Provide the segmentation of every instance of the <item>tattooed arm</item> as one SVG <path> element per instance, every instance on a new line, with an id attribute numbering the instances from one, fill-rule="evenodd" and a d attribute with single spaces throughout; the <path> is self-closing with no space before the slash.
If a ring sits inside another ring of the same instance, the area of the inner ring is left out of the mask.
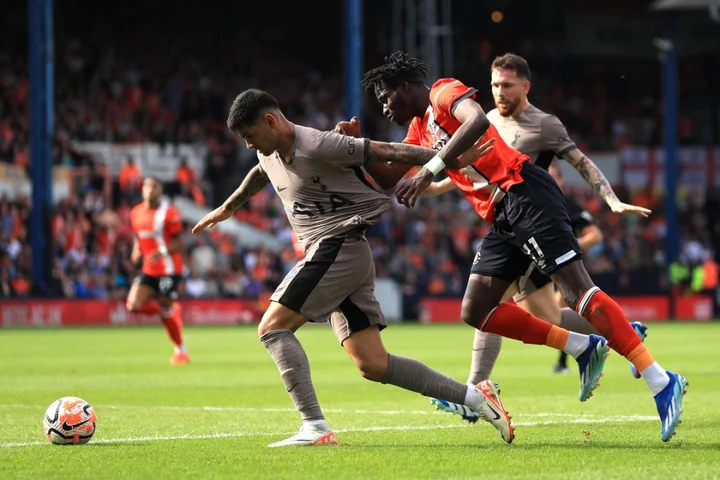
<path id="1" fill-rule="evenodd" d="M 555 115 L 547 115 L 541 122 L 541 135 L 544 148 L 555 153 L 557 157 L 562 158 L 569 162 L 592 188 L 611 208 L 614 213 L 632 213 L 647 217 L 652 211 L 620 202 L 605 176 L 589 158 L 581 152 L 570 138 L 565 127 Z"/>
<path id="2" fill-rule="evenodd" d="M 381 189 L 386 190 L 394 188 L 397 184 L 413 167 L 411 165 L 376 163 L 364 163 L 364 169 Z M 350 121 L 341 121 L 335 127 L 334 132 L 343 135 L 361 138 L 360 131 L 360 121 L 357 117 L 353 117 Z"/>
<path id="3" fill-rule="evenodd" d="M 440 153 L 436 150 L 405 143 L 393 143 L 374 141 L 365 139 L 365 164 L 376 163 L 396 163 L 410 165 L 422 166 Z M 443 161 L 448 169 L 461 169 L 473 163 L 480 157 L 493 149 L 494 139 L 484 143 L 479 140 L 458 157 L 444 156 Z"/>
<path id="4" fill-rule="evenodd" d="M 562 158 L 569 162 L 578 172 L 585 181 L 590 185 L 594 192 L 598 194 L 604 200 L 614 213 L 631 213 L 646 217 L 652 212 L 645 208 L 620 202 L 609 183 L 607 179 L 592 160 L 591 160 L 577 148 L 574 148 L 562 155 Z"/>
<path id="5" fill-rule="evenodd" d="M 252 197 L 270 184 L 270 180 L 259 164 L 250 171 L 236 191 L 224 202 L 223 207 L 230 210 L 234 211 L 238 209 Z"/>
<path id="6" fill-rule="evenodd" d="M 575 148 L 564 154 L 562 158 L 570 163 L 593 190 L 597 194 L 610 206 L 619 202 L 619 200 L 613 190 L 605 176 L 591 160 L 577 148 Z"/>
<path id="7" fill-rule="evenodd" d="M 467 141 L 449 149 L 450 141 L 441 151 L 420 147 L 417 142 L 407 141 L 400 143 L 393 143 L 374 141 L 360 137 L 360 121 L 354 116 L 350 121 L 339 122 L 336 126 L 333 134 L 319 131 L 315 134 L 317 138 L 316 142 L 323 145 L 323 157 L 339 164 L 350 166 L 362 165 L 383 189 L 391 188 L 414 166 L 423 166 L 435 156 L 442 158 L 448 169 L 464 168 L 486 154 L 493 150 L 494 138 L 483 144 L 480 139 L 466 148 Z M 455 155 L 456 150 L 461 154 Z M 472 121 L 469 126 L 475 125 Z"/>
<path id="8" fill-rule="evenodd" d="M 192 230 L 193 235 L 207 228 L 210 228 L 223 221 L 231 217 L 235 211 L 252 197 L 268 185 L 270 181 L 267 175 L 262 169 L 260 165 L 256 165 L 248 174 L 243 181 L 238 189 L 219 207 L 212 211 L 199 221 Z"/>

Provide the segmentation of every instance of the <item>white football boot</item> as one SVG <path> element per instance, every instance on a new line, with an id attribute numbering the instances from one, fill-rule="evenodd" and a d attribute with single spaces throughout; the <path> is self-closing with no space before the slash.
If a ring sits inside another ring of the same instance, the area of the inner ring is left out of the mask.
<path id="1" fill-rule="evenodd" d="M 482 419 L 491 424 L 499 432 L 506 443 L 512 443 L 514 436 L 514 428 L 511 422 L 511 417 L 505 409 L 500 399 L 500 392 L 498 384 L 489 380 L 486 380 L 479 383 L 475 388 L 475 394 L 468 404 L 463 405 L 440 399 L 432 398 L 431 403 L 437 409 L 460 416 L 470 423 L 476 423 L 478 419 Z"/>
<path id="2" fill-rule="evenodd" d="M 268 447 L 307 446 L 323 446 L 338 445 L 335 435 L 329 428 L 325 420 L 320 422 L 304 423 L 300 429 L 298 434 L 281 441 L 269 444 Z"/>

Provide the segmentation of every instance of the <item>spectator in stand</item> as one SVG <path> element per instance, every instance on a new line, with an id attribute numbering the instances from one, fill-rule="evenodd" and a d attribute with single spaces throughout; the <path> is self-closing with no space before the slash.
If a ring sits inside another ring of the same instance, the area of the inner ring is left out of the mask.
<path id="1" fill-rule="evenodd" d="M 206 205 L 205 195 L 200 187 L 198 177 L 194 169 L 189 165 L 186 157 L 182 157 L 177 172 L 177 179 L 179 186 L 180 193 L 192 199 L 197 205 L 202 206 Z"/>
<path id="2" fill-rule="evenodd" d="M 139 202 L 141 196 L 140 189 L 143 181 L 143 177 L 139 167 L 136 164 L 132 156 L 128 156 L 125 164 L 120 171 L 118 180 L 121 196 L 121 198 L 133 204 Z"/>
<path id="3" fill-rule="evenodd" d="M 194 39 L 178 47 L 179 38 L 163 36 L 158 25 L 132 38 L 144 38 L 142 49 L 131 44 L 109 45 L 87 41 L 99 37 L 91 24 L 62 33 L 70 27 L 59 25 L 56 34 L 56 132 L 53 142 L 53 163 L 76 169 L 77 183 L 73 196 L 59 203 L 53 216 L 56 261 L 53 294 L 71 298 L 77 292 L 95 298 L 124 298 L 136 270 L 129 260 L 133 234 L 128 229 L 130 206 L 139 201 L 141 172 L 133 157 L 122 168 L 116 202 L 107 194 L 100 166 L 82 151 L 82 142 L 154 142 L 163 145 L 191 144 L 205 149 L 207 194 L 212 205 L 227 197 L 255 161 L 255 155 L 232 137 L 225 126 L 226 107 L 240 85 L 264 84 L 277 95 L 293 121 L 329 130 L 337 122 L 342 100 L 341 83 L 264 43 L 261 63 L 252 58 L 259 44 L 247 41 L 253 51 L 235 57 L 231 65 L 223 55 L 215 56 Z M 416 318 L 417 299 L 428 294 L 461 295 L 470 262 L 488 226 L 474 219 L 452 193 L 432 209 L 407 211 L 400 208 L 390 212 L 368 235 L 378 264 L 377 271 L 396 279 L 405 295 L 406 316 Z M 642 98 L 628 98 L 612 86 L 626 62 L 565 59 L 565 65 L 536 61 L 540 107 L 568 119 L 572 137 L 588 146 L 614 149 L 623 144 L 648 144 L 661 121 L 658 101 L 649 90 Z M 208 234 L 199 244 L 189 240 L 186 254 L 202 279 L 202 294 L 259 299 L 294 263 L 291 233 L 276 194 L 269 189 L 256 196 L 237 216 L 239 220 L 270 233 L 289 247 L 278 253 L 245 247 L 240 239 Z M 621 199 L 653 209 L 651 219 L 634 223 L 610 215 L 595 198 L 583 199 L 608 239 L 584 257 L 588 270 L 609 293 L 626 281 L 629 289 L 648 288 L 662 291 L 662 277 L 668 275 L 664 255 L 665 223 L 662 214 L 663 200 L 649 187 L 635 197 L 615 189 Z M 28 165 L 29 111 L 27 57 L 0 46 L 0 161 Z M 29 199 L 4 197 L 0 199 L 0 298 L 16 297 L 29 293 Z M 710 194 L 700 224 L 695 201 L 680 203 L 683 238 L 696 231 L 696 241 L 720 257 L 720 193 Z M 492 41 L 480 39 L 479 48 L 455 52 L 461 78 L 484 78 L 496 48 Z M 199 178 L 183 158 L 176 175 L 185 195 L 202 204 Z M 402 140 L 403 131 L 369 116 L 365 125 L 371 138 Z M 686 140 L 697 135 L 691 130 L 698 124 L 681 111 L 682 135 Z M 634 75 L 655 74 L 653 68 L 636 65 Z M 183 62 L 198 51 L 203 61 Z M 693 257 L 698 245 L 683 247 Z M 633 281 L 634 272 L 642 272 L 642 281 Z M 574 71 L 576 75 L 563 77 L 559 71 Z M 199 289 L 191 287 L 187 292 L 197 296 Z M 101 23 L 95 28 L 115 28 Z M 481 94 L 483 104 L 491 99 Z"/>
<path id="4" fill-rule="evenodd" d="M 203 277 L 201 277 L 195 268 L 191 268 L 189 277 L 185 280 L 184 285 L 184 290 L 187 295 L 191 298 L 201 298 L 206 296 L 207 282 Z"/>

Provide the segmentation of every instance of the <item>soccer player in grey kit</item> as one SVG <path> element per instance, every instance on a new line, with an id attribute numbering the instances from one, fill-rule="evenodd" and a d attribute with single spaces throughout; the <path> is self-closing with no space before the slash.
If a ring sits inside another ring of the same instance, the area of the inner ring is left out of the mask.
<path id="1" fill-rule="evenodd" d="M 360 167 L 391 162 L 421 166 L 438 157 L 450 168 L 464 168 L 492 149 L 492 142 L 478 143 L 463 152 L 465 146 L 440 152 L 412 145 L 380 142 L 321 131 L 291 123 L 282 113 L 275 98 L 263 91 L 252 89 L 240 94 L 233 103 L 228 118 L 228 128 L 245 140 L 248 147 L 256 150 L 259 162 L 249 173 L 241 185 L 224 203 L 201 220 L 193 229 L 193 234 L 230 218 L 235 210 L 270 183 L 281 199 L 292 227 L 305 251 L 305 258 L 291 270 L 272 295 L 271 302 L 258 327 L 260 339 L 277 366 L 286 389 L 303 420 L 299 434 L 269 445 L 273 447 L 300 445 L 335 445 L 337 440 L 324 418 L 312 384 L 307 356 L 294 332 L 307 322 L 330 322 L 338 339 L 366 379 L 393 385 L 431 397 L 441 398 L 457 404 L 458 413 L 471 422 L 482 418 L 495 427 L 507 443 L 512 442 L 514 435 L 509 416 L 500 401 L 496 385 L 489 381 L 476 387 L 462 384 L 413 359 L 389 354 L 381 342 L 380 331 L 387 324 L 374 294 L 375 269 L 371 251 L 364 234 L 366 227 L 374 225 L 391 206 L 390 197 L 374 189 L 366 180 Z"/>

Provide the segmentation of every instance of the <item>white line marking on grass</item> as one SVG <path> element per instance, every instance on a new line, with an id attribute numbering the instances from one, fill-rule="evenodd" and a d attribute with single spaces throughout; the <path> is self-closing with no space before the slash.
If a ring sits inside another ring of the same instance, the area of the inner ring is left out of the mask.
<path id="1" fill-rule="evenodd" d="M 134 437 L 111 439 L 103 439 L 91 440 L 92 444 L 104 444 L 125 443 L 142 442 L 163 441 L 186 440 L 199 440 L 208 439 L 231 438 L 253 436 L 264 436 L 289 434 L 293 433 L 275 432 L 258 432 L 252 433 L 236 432 L 234 433 L 222 433 L 202 435 L 188 435 L 144 437 Z M 10 443 L 0 444 L 0 447 L 18 447 L 42 445 L 48 444 L 48 442 L 22 442 L 18 443 Z"/>
<path id="2" fill-rule="evenodd" d="M 213 406 L 170 406 L 154 405 L 150 406 L 134 405 L 93 405 L 94 409 L 100 411 L 104 409 L 117 410 L 138 410 L 185 411 L 230 412 L 287 413 L 297 413 L 295 408 L 265 407 Z M 425 410 L 386 410 L 344 409 L 323 408 L 323 413 L 354 414 L 393 415 L 441 415 L 447 413 L 429 408 Z M 547 413 L 549 412 L 525 413 L 510 413 L 514 416 L 520 417 L 549 418 L 608 418 L 600 414 Z M 39 405 L 17 404 L 0 404 L 0 408 L 46 408 Z M 625 415 L 618 418 L 629 418 Z"/>
<path id="3" fill-rule="evenodd" d="M 111 439 L 94 439 L 91 444 L 107 444 L 164 441 L 189 440 L 199 440 L 262 436 L 276 436 L 291 435 L 296 432 L 235 432 L 200 435 L 190 435 L 143 437 L 134 437 Z M 568 424 L 602 423 L 617 422 L 628 422 L 658 420 L 656 417 L 644 416 L 610 416 L 602 419 L 576 418 L 571 420 L 531 422 L 512 422 L 515 427 L 521 426 L 523 427 Z M 471 428 L 470 424 L 457 424 L 453 425 L 421 426 L 385 426 L 339 429 L 333 431 L 337 433 L 371 432 L 388 431 L 414 431 L 440 429 Z M 23 447 L 45 445 L 49 442 L 30 442 L 0 443 L 0 448 Z"/>

